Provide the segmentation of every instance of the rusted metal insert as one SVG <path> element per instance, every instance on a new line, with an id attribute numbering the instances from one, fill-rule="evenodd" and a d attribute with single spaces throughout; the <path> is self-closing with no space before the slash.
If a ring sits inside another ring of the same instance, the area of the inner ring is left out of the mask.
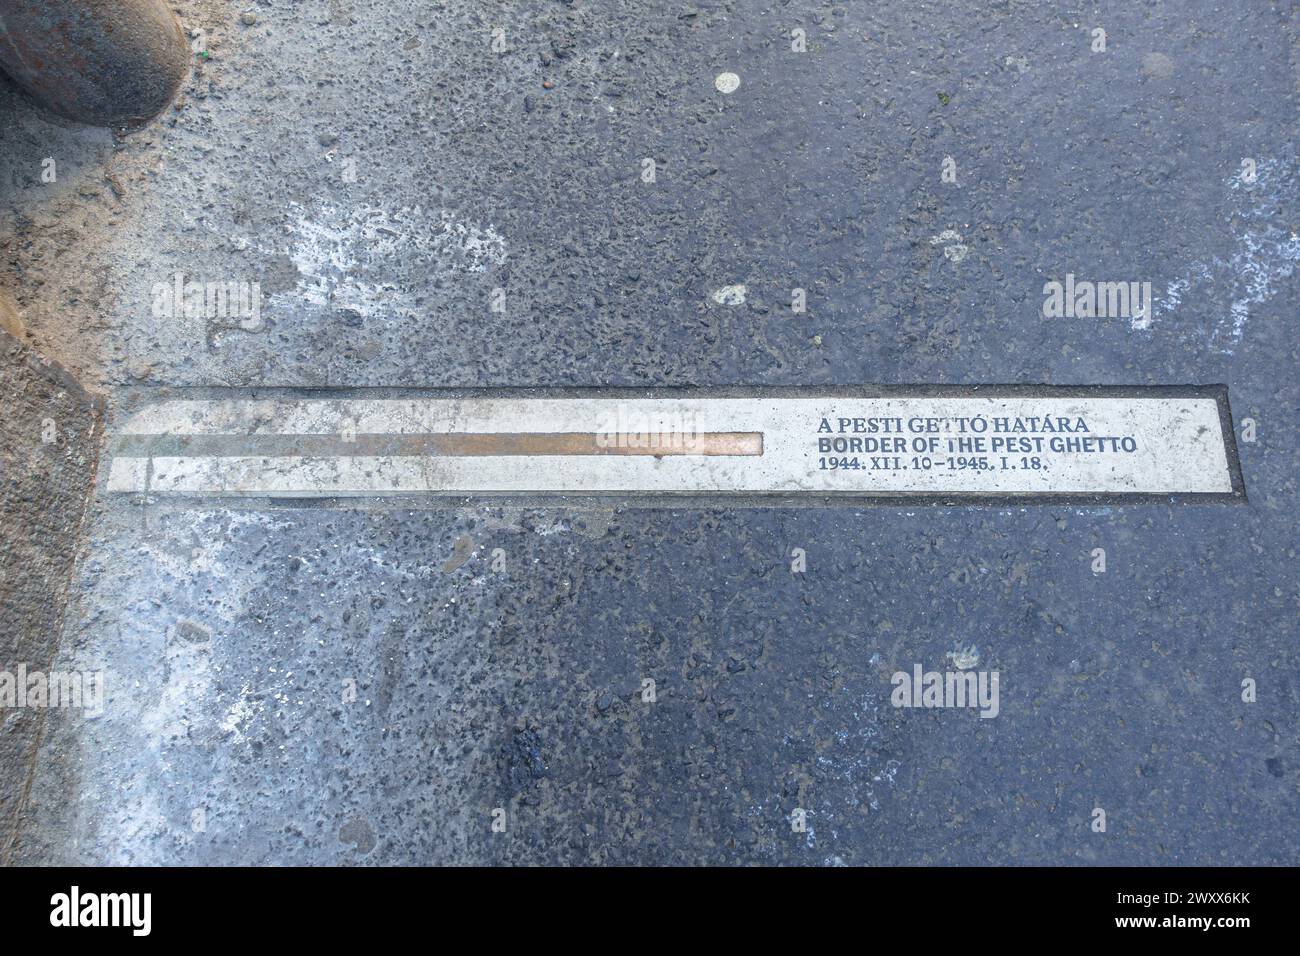
<path id="1" fill-rule="evenodd" d="M 470 457 L 499 456 L 762 456 L 763 432 L 653 432 L 636 434 L 604 433 L 481 433 L 316 435 L 310 434 L 225 435 L 219 434 L 169 435 L 124 435 L 115 440 L 114 454 L 139 457 L 228 456 L 254 457 L 415 456 Z"/>

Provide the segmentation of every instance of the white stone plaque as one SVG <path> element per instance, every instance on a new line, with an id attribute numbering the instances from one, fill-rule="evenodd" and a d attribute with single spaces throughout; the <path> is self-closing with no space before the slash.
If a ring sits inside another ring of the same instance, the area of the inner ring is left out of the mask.
<path id="1" fill-rule="evenodd" d="M 114 432 L 107 490 L 151 495 L 301 497 L 405 495 L 492 496 L 730 496 L 768 500 L 906 498 L 933 500 L 1197 496 L 1244 498 L 1224 388 L 1088 389 L 1013 387 L 896 389 L 766 389 L 444 393 L 337 397 L 287 393 L 263 399 L 233 396 L 141 401 Z"/>

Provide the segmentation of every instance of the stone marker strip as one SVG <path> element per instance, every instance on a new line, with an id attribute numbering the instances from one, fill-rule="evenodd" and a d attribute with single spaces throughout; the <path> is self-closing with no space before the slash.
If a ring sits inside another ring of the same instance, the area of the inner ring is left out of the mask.
<path id="1" fill-rule="evenodd" d="M 1224 387 L 1088 389 L 989 386 L 980 388 L 651 390 L 442 392 L 331 395 L 294 391 L 258 398 L 227 392 L 217 397 L 145 399 L 123 420 L 112 441 L 107 490 L 153 496 L 329 497 L 419 495 L 466 497 L 711 497 L 797 504 L 845 500 L 996 501 L 1147 499 L 1245 500 Z"/>

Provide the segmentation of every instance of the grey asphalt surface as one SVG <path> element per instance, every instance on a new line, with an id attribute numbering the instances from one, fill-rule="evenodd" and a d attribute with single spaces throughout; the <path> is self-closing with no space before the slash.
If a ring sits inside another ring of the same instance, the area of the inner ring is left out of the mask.
<path id="1" fill-rule="evenodd" d="M 98 495 L 92 504 L 60 652 L 63 666 L 108 672 L 103 715 L 51 713 L 16 851 L 28 863 L 319 863 L 1294 864 L 1300 861 L 1300 695 L 1296 650 L 1297 334 L 1296 10 L 1289 3 L 765 2 L 220 2 L 178 3 L 200 53 L 180 108 L 126 138 L 60 124 L 1 86 L 0 275 L 22 307 L 31 338 L 110 399 L 130 389 L 173 386 L 809 385 L 874 383 L 1227 384 L 1235 417 L 1257 421 L 1258 441 L 1240 444 L 1249 505 L 781 510 L 179 506 Z M 972 644 L 1001 677 L 1001 714 L 891 708 L 890 675 Z M 192 278 L 262 282 L 265 324 L 256 332 L 151 313 L 150 288 L 179 271 Z M 1146 330 L 1125 319 L 1043 319 L 1043 283 L 1066 276 L 1153 283 L 1157 305 Z M 745 305 L 716 305 L 712 291 L 745 283 Z M 59 183 L 40 183 L 41 158 L 56 156 Z M 731 95 L 713 88 L 724 69 L 741 77 Z M 807 289 L 808 312 L 790 312 L 790 289 Z M 807 572 L 790 573 L 791 548 L 807 550 Z M 1107 573 L 1090 570 L 1095 547 L 1107 549 Z M 1093 27 L 1107 30 L 1107 51 L 1091 52 Z M 1243 678 L 1257 681 L 1258 702 L 1241 701 Z M 791 51 L 792 29 L 806 30 L 807 52 Z"/>

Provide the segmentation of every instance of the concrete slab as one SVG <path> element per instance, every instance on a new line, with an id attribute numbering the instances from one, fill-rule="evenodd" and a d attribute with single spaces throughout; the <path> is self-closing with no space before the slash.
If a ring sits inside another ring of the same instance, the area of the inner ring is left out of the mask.
<path id="1" fill-rule="evenodd" d="M 1181 495 L 1229 498 L 1243 494 L 1225 389 L 1090 390 L 991 387 L 971 389 L 722 390 L 577 392 L 549 396 L 528 391 L 381 398 L 292 396 L 145 400 L 145 404 L 117 426 L 106 485 L 109 492 L 148 495 L 304 497 L 411 495 L 536 497 L 540 495 L 617 496 L 731 496 L 733 501 L 858 500 L 914 497 L 919 500 L 1138 499 Z"/>

